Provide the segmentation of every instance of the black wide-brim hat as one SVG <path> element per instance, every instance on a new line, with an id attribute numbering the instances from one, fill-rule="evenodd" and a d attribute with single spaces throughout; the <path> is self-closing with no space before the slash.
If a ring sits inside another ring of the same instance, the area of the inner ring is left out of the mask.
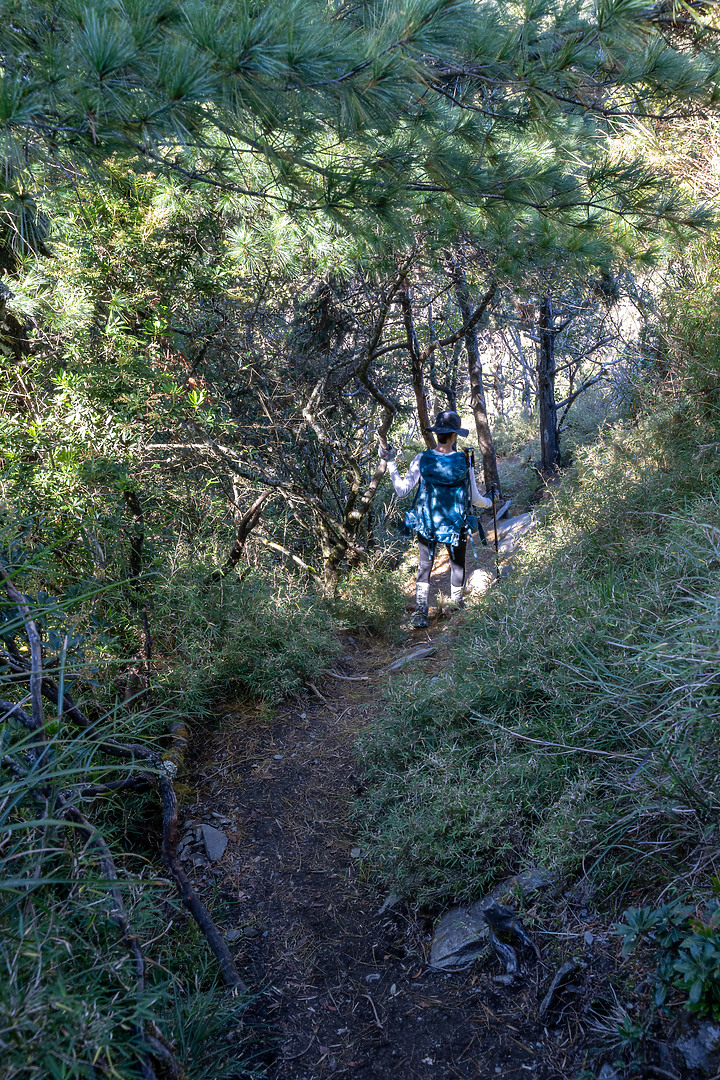
<path id="1" fill-rule="evenodd" d="M 463 437 L 467 437 L 469 433 L 468 429 L 461 428 L 461 418 L 456 412 L 449 410 L 439 412 L 436 418 L 434 426 L 430 427 L 429 431 L 440 434 L 446 434 L 455 433 Z"/>

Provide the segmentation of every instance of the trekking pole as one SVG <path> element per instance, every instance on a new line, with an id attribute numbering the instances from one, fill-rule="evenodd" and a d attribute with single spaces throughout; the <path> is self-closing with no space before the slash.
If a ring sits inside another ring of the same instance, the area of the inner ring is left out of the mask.
<path id="1" fill-rule="evenodd" d="M 493 520 L 494 524 L 494 542 L 496 557 L 496 580 L 499 580 L 499 556 L 498 533 L 497 525 L 496 502 L 496 490 L 493 490 L 492 497 Z"/>

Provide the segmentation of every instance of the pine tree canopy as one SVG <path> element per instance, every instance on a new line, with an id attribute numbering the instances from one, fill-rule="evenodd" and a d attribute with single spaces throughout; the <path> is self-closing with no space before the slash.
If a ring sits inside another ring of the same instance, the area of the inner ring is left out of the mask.
<path id="1" fill-rule="evenodd" d="M 33 200 L 44 185 L 72 182 L 81 174 L 101 179 L 111 160 L 141 172 L 150 169 L 176 176 L 181 183 L 211 185 L 230 195 L 297 210 L 321 210 L 344 222 L 361 209 L 400 229 L 407 208 L 422 221 L 443 212 L 465 228 L 469 210 L 489 218 L 508 205 L 530 208 L 572 227 L 588 229 L 618 214 L 646 227 L 661 219 L 680 225 L 702 222 L 703 210 L 690 212 L 678 195 L 659 190 L 656 177 L 612 148 L 629 125 L 716 102 L 718 95 L 713 27 L 698 7 L 681 20 L 671 3 L 647 4 L 639 0 L 487 2 L 472 0 L 389 0 L 332 6 L 321 0 L 274 0 L 273 4 L 216 0 L 99 0 L 95 3 L 6 0 L 0 33 L 0 124 L 4 170 L 4 216 L 11 247 L 38 250 L 46 225 Z"/>

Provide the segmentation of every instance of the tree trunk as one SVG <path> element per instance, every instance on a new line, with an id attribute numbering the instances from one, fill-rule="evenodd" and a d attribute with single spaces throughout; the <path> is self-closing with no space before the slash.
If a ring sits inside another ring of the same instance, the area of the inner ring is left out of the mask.
<path id="1" fill-rule="evenodd" d="M 486 489 L 494 483 L 500 488 L 496 457 L 487 412 L 483 384 L 483 374 L 476 329 L 473 325 L 464 335 L 466 349 L 470 387 L 470 403 L 474 418 L 479 448 L 482 456 L 484 477 Z M 468 288 L 464 273 L 454 264 L 455 292 L 463 323 L 467 324 L 472 316 Z"/>
<path id="2" fill-rule="evenodd" d="M 237 486 L 233 481 L 233 493 L 236 512 L 236 537 L 232 548 L 228 554 L 222 567 L 212 572 L 204 581 L 205 586 L 222 579 L 236 567 L 245 549 L 246 543 L 250 534 L 258 525 L 265 502 L 272 494 L 272 490 L 267 490 L 259 495 L 244 514 L 239 511 L 239 491 Z"/>
<path id="3" fill-rule="evenodd" d="M 541 450 L 541 467 L 543 471 L 553 471 L 560 463 L 560 452 L 557 425 L 557 408 L 555 396 L 555 331 L 553 323 L 554 318 L 551 299 L 548 295 L 541 304 L 539 320 L 538 377 L 538 395 L 540 422 Z"/>
<path id="4" fill-rule="evenodd" d="M 437 444 L 433 435 L 429 430 L 432 424 L 428 409 L 428 400 L 425 388 L 423 374 L 423 360 L 420 350 L 414 325 L 410 294 L 410 288 L 407 284 L 399 295 L 411 361 L 411 375 L 419 422 L 424 441 L 429 449 L 434 449 Z"/>

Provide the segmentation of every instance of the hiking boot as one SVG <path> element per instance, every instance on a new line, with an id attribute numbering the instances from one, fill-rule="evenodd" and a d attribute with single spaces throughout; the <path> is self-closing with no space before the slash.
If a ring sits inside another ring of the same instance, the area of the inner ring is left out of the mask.
<path id="1" fill-rule="evenodd" d="M 418 607 L 411 618 L 411 625 L 415 628 L 427 628 L 429 624 L 428 621 L 428 607 Z"/>

